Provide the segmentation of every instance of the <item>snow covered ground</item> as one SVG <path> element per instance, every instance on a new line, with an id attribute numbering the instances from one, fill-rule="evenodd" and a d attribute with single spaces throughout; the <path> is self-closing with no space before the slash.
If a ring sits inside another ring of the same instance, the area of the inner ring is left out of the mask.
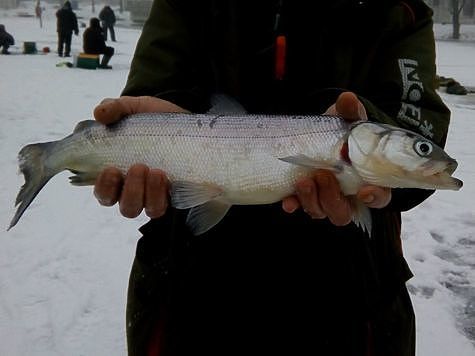
<path id="1" fill-rule="evenodd" d="M 54 178 L 43 190 L 17 226 L 8 233 L 0 228 L 0 355 L 10 356 L 27 355 L 125 355 L 125 299 L 128 275 L 139 234 L 136 229 L 147 220 L 142 216 L 133 220 L 121 219 L 116 207 L 108 209 L 99 206 L 92 196 L 91 187 L 79 188 L 69 186 L 66 172 Z M 409 284 L 417 315 L 418 356 L 475 356 L 475 209 L 472 201 L 475 196 L 475 95 L 459 97 L 442 94 L 454 114 L 446 150 L 460 161 L 457 174 L 465 183 L 462 192 L 438 192 L 428 201 L 404 215 L 404 249 L 410 265 L 416 275 Z M 39 49 L 48 46 L 54 51 L 48 54 L 0 56 L 0 165 L 3 169 L 0 184 L 0 227 L 7 227 L 14 212 L 13 203 L 23 179 L 17 173 L 16 153 L 27 143 L 59 139 L 70 133 L 77 121 L 92 117 L 92 109 L 102 98 L 118 96 L 125 82 L 139 31 L 125 26 L 117 29 L 116 55 L 111 59 L 112 71 L 73 69 L 55 66 L 63 60 L 55 55 L 56 41 L 54 9 L 46 3 L 43 29 L 34 17 L 16 17 L 17 11 L 0 11 L 0 21 L 16 38 L 17 46 L 11 50 L 20 54 L 23 41 L 36 41 Z M 437 46 L 439 74 L 454 77 L 464 84 L 475 86 L 475 43 L 468 41 L 457 42 L 439 41 Z M 73 52 L 79 52 L 82 44 L 80 37 L 73 37 Z M 77 12 L 86 23 L 91 15 L 88 8 Z M 33 3 L 28 3 L 26 11 L 33 14 Z"/>

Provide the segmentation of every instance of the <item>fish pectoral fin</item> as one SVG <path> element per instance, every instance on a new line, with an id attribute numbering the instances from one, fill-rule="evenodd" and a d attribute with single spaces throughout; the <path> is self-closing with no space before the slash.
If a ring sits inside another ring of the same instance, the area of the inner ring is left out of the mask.
<path id="1" fill-rule="evenodd" d="M 218 186 L 208 183 L 196 183 L 185 181 L 176 181 L 171 184 L 170 192 L 171 198 L 171 205 L 176 208 L 181 209 L 188 209 L 205 203 L 215 199 L 223 194 L 223 190 Z"/>
<path id="2" fill-rule="evenodd" d="M 193 207 L 189 212 L 186 221 L 187 224 L 194 235 L 199 235 L 204 233 L 219 223 L 226 214 L 230 208 L 231 204 L 216 200 L 212 200 L 199 206 Z"/>
<path id="3" fill-rule="evenodd" d="M 342 169 L 340 165 L 330 161 L 322 160 L 316 160 L 303 154 L 298 154 L 296 155 L 278 158 L 280 160 L 292 164 L 309 168 L 316 169 L 323 169 L 331 171 L 335 173 L 340 173 Z"/>
<path id="4" fill-rule="evenodd" d="M 94 185 L 96 181 L 98 174 L 97 172 L 87 172 L 71 171 L 74 175 L 69 177 L 70 184 L 74 185 L 75 186 L 83 186 Z"/>
<path id="5" fill-rule="evenodd" d="M 371 237 L 372 229 L 372 218 L 370 209 L 362 202 L 354 196 L 350 196 L 350 200 L 352 207 L 353 213 L 353 217 L 352 219 L 354 223 Z"/>

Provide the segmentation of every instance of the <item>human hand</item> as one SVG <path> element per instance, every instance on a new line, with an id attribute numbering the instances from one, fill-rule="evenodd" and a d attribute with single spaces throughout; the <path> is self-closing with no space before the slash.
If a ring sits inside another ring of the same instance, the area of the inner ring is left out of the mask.
<path id="1" fill-rule="evenodd" d="M 324 170 L 316 170 L 311 177 L 299 179 L 296 184 L 296 195 L 290 196 L 283 199 L 282 206 L 284 211 L 291 213 L 301 207 L 307 214 L 316 219 L 323 219 L 328 217 L 331 222 L 338 226 L 346 225 L 352 221 L 353 213 L 350 200 L 341 193 L 340 187 L 336 178 L 331 172 Z M 344 92 L 338 97 L 335 104 L 329 107 L 325 114 L 332 115 L 339 115 L 350 121 L 367 120 L 366 110 L 355 94 L 350 92 Z M 391 189 L 370 185 L 362 186 L 355 197 L 360 200 L 367 206 L 371 208 L 383 208 L 391 201 Z"/>
<path id="2" fill-rule="evenodd" d="M 146 214 L 151 218 L 158 218 L 164 214 L 168 206 L 168 180 L 165 172 L 154 168 L 150 168 L 143 164 L 137 164 L 130 167 L 125 177 L 117 167 L 108 167 L 101 172 L 96 180 L 94 194 L 101 205 L 106 206 L 112 206 L 118 202 L 121 214 L 126 217 L 131 218 L 137 217 L 144 208 Z M 138 97 L 130 97 L 124 96 L 117 99 L 104 99 L 94 110 L 94 116 L 97 121 L 103 124 L 112 124 L 127 115 L 146 112 L 185 112 L 186 110 L 170 102 L 160 99 L 146 96 Z"/>

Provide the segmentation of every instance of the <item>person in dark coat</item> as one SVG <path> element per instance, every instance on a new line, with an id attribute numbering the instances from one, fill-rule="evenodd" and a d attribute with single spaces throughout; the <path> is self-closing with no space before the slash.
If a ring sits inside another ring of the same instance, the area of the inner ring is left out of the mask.
<path id="1" fill-rule="evenodd" d="M 61 58 L 63 55 L 63 48 L 64 50 L 64 57 L 70 57 L 72 35 L 73 31 L 76 37 L 79 33 L 77 18 L 75 14 L 72 10 L 71 2 L 66 1 L 61 9 L 56 12 L 57 22 L 58 44 L 58 54 Z"/>
<path id="2" fill-rule="evenodd" d="M 295 196 L 286 197 L 282 202 L 266 205 L 232 206 L 222 221 L 203 235 L 193 236 L 186 224 L 187 212 L 169 207 L 168 178 L 159 166 L 149 167 L 138 163 L 124 175 L 119 168 L 110 167 L 99 175 L 94 192 L 101 205 L 111 206 L 119 202 L 121 214 L 130 218 L 138 216 L 143 209 L 152 220 L 142 227 L 129 282 L 127 308 L 128 356 L 237 355 L 404 356 L 415 356 L 415 318 L 406 284 L 412 274 L 404 258 L 401 237 L 401 213 L 422 203 L 433 191 L 365 186 L 358 192 L 357 199 L 371 208 L 373 228 L 370 238 L 351 221 L 351 204 L 341 193 L 335 177 L 330 171 L 317 170 L 313 176 L 297 181 Z M 395 125 L 417 131 L 442 146 L 446 141 L 450 113 L 435 90 L 435 46 L 431 9 L 421 0 L 256 1 L 245 0 L 197 1 L 183 0 L 155 0 L 137 45 L 127 82 L 120 98 L 105 100 L 94 110 L 95 118 L 103 124 L 110 124 L 131 113 L 185 111 L 202 114 L 210 109 L 212 92 L 220 92 L 235 97 L 249 113 L 300 115 L 324 113 L 339 114 L 348 119 L 363 119 Z"/>
<path id="3" fill-rule="evenodd" d="M 105 69 L 111 69 L 112 67 L 107 65 L 114 53 L 114 48 L 112 47 L 106 46 L 105 41 L 103 35 L 103 29 L 101 28 L 99 19 L 94 17 L 90 19 L 90 25 L 85 31 L 83 35 L 83 47 L 84 53 L 89 54 L 103 54 L 102 60 L 99 67 Z"/>
<path id="4" fill-rule="evenodd" d="M 116 21 L 116 17 L 114 12 L 110 6 L 106 5 L 105 5 L 99 14 L 99 19 L 101 20 L 101 24 L 103 29 L 104 40 L 107 41 L 107 33 L 109 30 L 111 37 L 111 41 L 116 42 L 114 27 Z"/>
<path id="5" fill-rule="evenodd" d="M 7 32 L 6 32 L 4 24 L 0 24 L 0 48 L 2 48 L 1 54 L 10 54 L 9 50 L 8 49 L 10 45 L 14 45 L 14 39 L 12 35 Z"/>

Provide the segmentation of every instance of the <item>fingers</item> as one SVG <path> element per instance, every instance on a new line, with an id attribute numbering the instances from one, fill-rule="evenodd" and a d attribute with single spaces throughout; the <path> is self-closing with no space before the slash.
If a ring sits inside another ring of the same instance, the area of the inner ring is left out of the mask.
<path id="1" fill-rule="evenodd" d="M 337 112 L 343 117 L 348 120 L 353 121 L 364 119 L 367 119 L 366 111 L 363 105 L 359 100 L 355 94 L 351 92 L 344 92 L 338 97 L 335 106 Z"/>
<path id="2" fill-rule="evenodd" d="M 114 167 L 108 167 L 101 172 L 96 181 L 94 189 L 94 195 L 101 205 L 106 206 L 111 206 L 115 204 L 119 199 L 122 188 L 123 180 L 123 176 L 120 170 Z"/>
<path id="3" fill-rule="evenodd" d="M 391 200 L 392 195 L 391 192 L 392 192 L 390 188 L 386 188 L 375 186 L 368 185 L 361 187 L 357 194 L 357 198 L 362 201 L 366 205 L 371 208 L 383 208 L 387 206 Z"/>
<path id="4" fill-rule="evenodd" d="M 154 169 L 150 169 L 147 175 L 146 180 L 145 198 L 144 205 L 146 214 L 151 218 L 157 218 L 165 214 L 166 210 L 168 206 L 168 180 L 164 172 L 160 170 Z"/>
<path id="5" fill-rule="evenodd" d="M 331 172 L 321 170 L 323 171 L 317 171 L 314 178 L 317 184 L 320 197 L 320 203 L 324 212 L 325 212 L 329 219 L 334 225 L 343 226 L 351 222 L 352 216 L 353 216 L 350 202 L 341 192 L 339 184 L 336 178 Z"/>
<path id="6" fill-rule="evenodd" d="M 336 103 L 330 106 L 325 113 L 327 115 L 339 115 L 349 121 L 355 121 L 363 119 L 366 120 L 367 118 L 367 114 L 365 109 L 363 105 L 355 94 L 351 92 L 345 92 L 340 94 L 336 101 Z"/>
<path id="7" fill-rule="evenodd" d="M 123 102 L 117 99 L 104 99 L 99 105 L 95 107 L 94 112 L 94 116 L 96 120 L 103 124 L 110 124 L 117 121 L 124 116 L 129 114 L 126 107 L 124 106 Z"/>
<path id="8" fill-rule="evenodd" d="M 297 210 L 301 206 L 299 201 L 297 197 L 293 195 L 288 197 L 287 197 L 282 200 L 282 209 L 287 213 L 292 213 Z"/>
<path id="9" fill-rule="evenodd" d="M 317 170 L 312 177 L 300 179 L 296 184 L 296 195 L 285 198 L 282 203 L 283 210 L 290 214 L 301 207 L 309 216 L 315 219 L 322 219 L 327 217 L 335 226 L 342 226 L 346 225 L 352 221 L 353 214 L 352 207 L 350 200 L 342 194 L 338 181 L 331 172 L 323 170 Z M 391 189 L 375 186 L 368 185 L 362 187 L 357 194 L 357 199 L 361 200 L 367 206 L 371 208 L 383 208 L 388 205 L 391 199 Z"/>
<path id="10" fill-rule="evenodd" d="M 307 214 L 316 219 L 321 219 L 328 217 L 331 222 L 339 227 L 347 224 L 351 221 L 352 215 L 351 205 L 348 199 L 342 195 L 338 181 L 332 173 L 324 170 L 318 170 L 312 178 L 305 178 L 297 181 L 296 188 L 298 203 L 293 199 L 288 198 L 283 203 L 284 211 L 291 212 L 296 209 L 295 205 L 299 204 Z"/>
<path id="11" fill-rule="evenodd" d="M 298 181 L 296 185 L 296 190 L 298 199 L 304 211 L 314 219 L 321 219 L 327 216 L 324 212 L 321 205 L 320 205 L 318 188 L 316 182 L 310 178 L 306 178 Z"/>
<path id="12" fill-rule="evenodd" d="M 148 167 L 138 163 L 130 168 L 125 178 L 121 196 L 119 201 L 120 211 L 123 216 L 130 218 L 136 218 L 141 212 L 143 210 L 145 198 L 145 187 L 148 171 Z"/>
<path id="13" fill-rule="evenodd" d="M 94 112 L 94 116 L 96 120 L 107 125 L 116 122 L 125 116 L 137 113 L 154 112 L 187 112 L 184 109 L 166 100 L 148 96 L 133 97 L 127 96 L 122 96 L 122 97 L 115 99 L 108 98 L 103 100 L 100 104 L 95 107 Z"/>
<path id="14" fill-rule="evenodd" d="M 99 176 L 96 181 L 94 193 L 100 204 L 106 206 L 111 206 L 118 202 L 120 211 L 123 216 L 130 218 L 135 218 L 145 209 L 146 214 L 152 218 L 157 218 L 161 216 L 165 213 L 168 206 L 168 181 L 164 172 L 156 169 L 150 169 L 146 166 L 142 164 L 136 164 L 130 168 L 125 177 L 118 168 L 112 167 L 106 168 Z"/>

